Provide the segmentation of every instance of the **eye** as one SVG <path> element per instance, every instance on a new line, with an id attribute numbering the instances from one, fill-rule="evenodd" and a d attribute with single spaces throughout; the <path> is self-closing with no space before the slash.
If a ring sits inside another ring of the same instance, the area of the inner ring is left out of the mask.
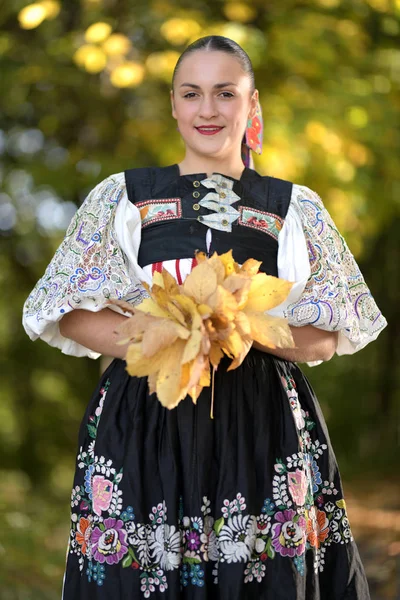
<path id="1" fill-rule="evenodd" d="M 187 98 L 191 98 L 196 95 L 194 92 L 190 92 L 186 94 L 182 97 Z"/>
<path id="2" fill-rule="evenodd" d="M 229 98 L 231 97 L 234 97 L 234 94 L 230 92 L 222 92 L 222 94 L 226 94 L 228 96 L 223 96 Z"/>

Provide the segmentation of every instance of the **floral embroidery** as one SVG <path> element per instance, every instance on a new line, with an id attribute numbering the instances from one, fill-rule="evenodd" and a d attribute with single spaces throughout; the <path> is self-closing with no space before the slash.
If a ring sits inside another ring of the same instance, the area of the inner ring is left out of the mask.
<path id="1" fill-rule="evenodd" d="M 266 233 L 276 240 L 278 240 L 279 233 L 282 228 L 284 221 L 282 218 L 274 214 L 243 206 L 239 208 L 240 213 L 239 224 L 245 226 L 253 228 Z"/>
<path id="2" fill-rule="evenodd" d="M 100 390 L 98 404 L 87 424 L 90 440 L 87 451 L 81 447 L 78 456 L 78 468 L 83 471 L 83 484 L 73 487 L 71 498 L 71 533 L 67 551 L 77 556 L 81 573 L 100 587 L 106 579 L 108 566 L 119 564 L 139 573 L 141 591 L 145 599 L 157 591 L 162 592 L 168 590 L 168 572 L 179 570 L 182 589 L 190 585 L 201 587 L 205 585 L 205 568 L 210 563 L 213 584 L 218 585 L 218 570 L 221 563 L 228 565 L 244 563 L 244 583 L 262 582 L 266 572 L 266 561 L 273 560 L 279 555 L 283 560 L 291 560 L 300 576 L 305 575 L 305 554 L 312 551 L 315 572 L 324 570 L 326 548 L 335 543 L 343 544 L 353 541 L 344 500 L 340 498 L 333 482 L 322 480 L 318 462 L 327 450 L 327 445 L 311 438 L 310 432 L 315 426 L 308 413 L 301 409 L 294 380 L 282 373 L 281 377 L 298 433 L 300 451 L 285 458 L 276 459 L 272 484 L 272 498 L 266 498 L 258 515 L 249 514 L 245 497 L 239 492 L 232 498 L 224 499 L 218 516 L 213 517 L 210 500 L 204 495 L 200 515 L 185 515 L 184 498 L 180 498 L 177 524 L 168 523 L 168 508 L 163 500 L 151 508 L 147 523 L 136 520 L 133 506 L 124 506 L 121 484 L 124 471 L 117 472 L 112 461 L 95 453 L 95 443 L 99 421 L 110 384 L 108 379 Z"/>
<path id="3" fill-rule="evenodd" d="M 181 202 L 181 198 L 168 198 L 166 199 L 151 199 L 138 202 L 136 204 L 140 211 L 142 227 L 145 227 L 156 222 L 157 222 L 180 218 L 182 214 Z"/>
<path id="4" fill-rule="evenodd" d="M 291 324 L 299 325 L 310 324 L 331 331 L 341 331 L 356 349 L 360 349 L 368 342 L 376 338 L 378 334 L 386 325 L 386 321 L 379 310 L 365 282 L 358 266 L 344 239 L 336 227 L 318 194 L 307 187 L 294 185 L 291 202 L 298 212 L 301 220 L 308 247 L 311 274 L 300 299 L 288 306 L 285 313 Z"/>
<path id="5" fill-rule="evenodd" d="M 275 514 L 276 523 L 272 526 L 272 544 L 275 550 L 283 556 L 293 557 L 302 555 L 305 550 L 305 544 L 306 540 L 305 531 L 306 520 L 303 516 L 299 515 L 293 510 L 285 510 Z"/>
<path id="6" fill-rule="evenodd" d="M 109 176 L 93 188 L 70 222 L 64 238 L 46 269 L 45 273 L 37 283 L 24 304 L 24 322 L 34 321 L 33 330 L 36 331 L 39 321 L 41 330 L 45 328 L 47 323 L 53 324 L 64 314 L 75 308 L 97 308 L 103 305 L 108 298 L 128 299 L 132 304 L 136 304 L 149 294 L 139 282 L 132 282 L 125 256 L 118 243 L 114 229 L 114 219 L 117 206 L 126 190 L 124 172 Z"/>

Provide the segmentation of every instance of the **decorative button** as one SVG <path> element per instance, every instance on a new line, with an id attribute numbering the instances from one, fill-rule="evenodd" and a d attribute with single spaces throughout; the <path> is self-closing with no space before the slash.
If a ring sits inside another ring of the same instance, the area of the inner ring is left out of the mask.
<path id="1" fill-rule="evenodd" d="M 223 181 L 220 185 L 220 187 L 225 188 L 227 187 L 227 184 L 224 182 Z"/>
<path id="2" fill-rule="evenodd" d="M 229 223 L 230 222 L 226 219 L 223 219 L 221 222 L 223 226 L 227 226 Z"/>
<path id="3" fill-rule="evenodd" d="M 221 192 L 220 195 L 221 198 L 225 198 L 226 196 L 227 195 L 223 192 Z"/>
<path id="4" fill-rule="evenodd" d="M 200 182 L 196 180 L 196 181 L 193 182 L 193 186 L 195 187 L 199 187 L 200 186 Z"/>
<path id="5" fill-rule="evenodd" d="M 201 221 L 202 220 L 202 216 L 199 215 L 197 218 L 198 221 Z"/>
<path id="6" fill-rule="evenodd" d="M 197 211 L 198 210 L 200 209 L 200 205 L 198 203 L 194 203 L 196 204 L 193 204 L 193 209 Z"/>
<path id="7" fill-rule="evenodd" d="M 193 197 L 198 198 L 200 196 L 200 192 L 196 191 L 193 192 Z"/>
<path id="8" fill-rule="evenodd" d="M 222 206 L 219 208 L 219 212 L 226 212 L 226 207 Z"/>

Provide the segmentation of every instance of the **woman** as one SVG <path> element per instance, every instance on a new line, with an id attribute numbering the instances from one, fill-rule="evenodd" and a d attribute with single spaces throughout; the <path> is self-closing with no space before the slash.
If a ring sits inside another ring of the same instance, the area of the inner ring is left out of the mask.
<path id="1" fill-rule="evenodd" d="M 213 35 L 199 40 L 187 48 L 176 65 L 171 93 L 172 113 L 187 148 L 182 162 L 167 167 L 131 169 L 106 178 L 93 189 L 70 224 L 65 238 L 24 306 L 24 326 L 32 339 L 39 337 L 70 355 L 97 357 L 102 354 L 114 357 L 92 396 L 80 428 L 76 473 L 71 500 L 71 528 L 63 590 L 63 600 L 122 598 L 317 600 L 369 599 L 368 586 L 348 522 L 338 469 L 319 404 L 296 362 L 318 363 L 338 354 L 352 354 L 374 339 L 386 325 L 352 256 L 317 194 L 307 187 L 271 177 L 263 177 L 248 166 L 249 149 L 261 150 L 262 121 L 252 67 L 248 56 L 233 40 Z M 239 264 L 252 257 L 262 261 L 261 271 L 296 282 L 287 300 L 274 312 L 287 316 L 297 348 L 273 350 L 254 344 L 241 367 L 227 373 L 228 359 L 222 361 L 216 373 L 214 419 L 210 419 L 210 389 L 205 387 L 196 405 L 188 398 L 169 411 L 147 390 L 147 379 L 128 376 L 124 359 L 126 348 L 116 344 L 116 327 L 127 317 L 105 306 L 108 298 L 122 298 L 136 304 L 147 294 L 140 282 L 150 282 L 153 271 L 166 267 L 180 283 L 195 265 L 194 250 L 223 253 L 231 248 Z"/>

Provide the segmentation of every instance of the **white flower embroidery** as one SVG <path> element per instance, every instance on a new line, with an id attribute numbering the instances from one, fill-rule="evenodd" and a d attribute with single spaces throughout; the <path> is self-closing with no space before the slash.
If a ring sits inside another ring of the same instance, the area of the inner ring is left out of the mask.
<path id="1" fill-rule="evenodd" d="M 256 519 L 255 515 L 244 515 L 239 513 L 228 519 L 227 523 L 223 525 L 219 537 L 220 551 L 222 555 L 221 560 L 229 563 L 249 560 L 254 549 L 257 530 Z"/>
<path id="2" fill-rule="evenodd" d="M 180 532 L 175 526 L 166 524 L 160 524 L 157 528 L 152 530 L 150 534 L 150 548 L 154 561 L 160 564 L 161 569 L 172 570 L 177 568 L 181 561 L 181 554 L 180 550 L 181 544 L 181 537 Z"/>

